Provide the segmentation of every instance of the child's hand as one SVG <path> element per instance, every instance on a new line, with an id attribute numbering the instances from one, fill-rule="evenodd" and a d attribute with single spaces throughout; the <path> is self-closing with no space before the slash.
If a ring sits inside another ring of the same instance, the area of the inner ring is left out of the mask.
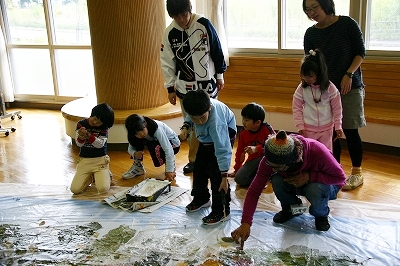
<path id="1" fill-rule="evenodd" d="M 176 105 L 176 97 L 177 97 L 175 92 L 171 92 L 173 93 L 169 93 L 168 96 L 169 101 L 172 105 Z"/>
<path id="2" fill-rule="evenodd" d="M 253 154 L 257 152 L 257 147 L 255 146 L 248 146 L 244 148 L 244 150 L 247 154 L 251 155 L 249 154 Z"/>
<path id="3" fill-rule="evenodd" d="M 343 137 L 344 134 L 342 129 L 338 129 L 340 130 L 335 130 L 337 136 L 336 137 L 333 141 L 335 141 L 340 138 Z"/>
<path id="4" fill-rule="evenodd" d="M 307 171 L 302 171 L 302 172 L 292 175 L 288 175 L 285 179 L 284 177 L 284 182 L 286 182 L 296 187 L 300 187 L 308 183 L 310 179 L 310 173 Z"/>
<path id="5" fill-rule="evenodd" d="M 179 139 L 182 141 L 186 140 L 188 137 L 188 129 L 184 127 L 182 127 L 182 128 L 179 135 Z"/>
<path id="6" fill-rule="evenodd" d="M 224 87 L 224 79 L 217 79 L 217 90 L 219 91 L 223 89 Z"/>
<path id="7" fill-rule="evenodd" d="M 82 127 L 78 129 L 78 134 L 82 139 L 86 139 L 88 134 L 88 133 L 85 127 Z"/>
<path id="8" fill-rule="evenodd" d="M 226 195 L 227 192 L 228 194 L 228 184 L 227 177 L 223 177 L 218 191 L 224 190 Z"/>
<path id="9" fill-rule="evenodd" d="M 244 151 L 243 153 L 241 153 L 240 157 L 240 161 L 241 165 L 245 160 L 246 156 L 246 154 Z"/>
<path id="10" fill-rule="evenodd" d="M 165 174 L 165 178 L 170 181 L 173 181 L 174 180 L 176 176 L 176 172 L 166 172 Z"/>

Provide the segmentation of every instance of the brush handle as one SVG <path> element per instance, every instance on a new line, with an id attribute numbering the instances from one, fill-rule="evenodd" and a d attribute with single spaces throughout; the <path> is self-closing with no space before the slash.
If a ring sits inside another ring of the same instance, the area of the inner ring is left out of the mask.
<path id="1" fill-rule="evenodd" d="M 225 192 L 222 188 L 220 192 L 221 194 L 222 205 L 224 206 L 224 209 L 226 204 Z"/>
<path id="2" fill-rule="evenodd" d="M 219 192 L 221 193 L 221 197 L 223 208 L 224 220 L 226 217 L 226 213 L 225 208 L 226 202 L 225 195 L 225 191 L 223 189 Z"/>

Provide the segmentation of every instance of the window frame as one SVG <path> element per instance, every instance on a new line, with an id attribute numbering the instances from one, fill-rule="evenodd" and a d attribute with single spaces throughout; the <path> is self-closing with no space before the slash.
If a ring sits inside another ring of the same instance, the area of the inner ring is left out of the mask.
<path id="1" fill-rule="evenodd" d="M 56 51 L 64 49 L 73 50 L 92 50 L 92 45 L 59 45 L 54 43 L 54 23 L 51 10 L 51 0 L 43 0 L 43 6 L 45 14 L 47 37 L 48 35 L 48 44 L 39 45 L 17 44 L 11 44 L 10 39 L 11 38 L 5 6 L 6 0 L 0 0 L 0 25 L 5 33 L 6 43 L 6 48 L 8 55 L 12 49 L 21 49 L 25 48 L 32 49 L 45 49 L 49 51 L 51 67 L 54 95 L 42 95 L 20 94 L 15 94 L 15 100 L 19 101 L 53 103 L 65 103 L 81 97 L 60 96 L 59 91 L 57 75 Z M 276 0 L 278 4 L 278 36 L 278 49 L 256 48 L 228 48 L 230 56 L 268 57 L 299 57 L 303 56 L 303 49 L 285 49 L 281 47 L 285 37 L 285 17 L 284 13 L 286 1 L 292 0 Z M 366 13 L 370 9 L 372 0 L 350 0 L 349 15 L 358 22 L 363 33 L 364 40 L 368 43 L 370 33 L 367 26 L 370 20 L 370 16 Z M 390 61 L 400 61 L 400 51 L 378 50 L 371 50 L 367 49 L 366 59 L 370 59 Z M 221 0 L 223 3 L 223 16 L 225 25 L 227 21 L 227 0 Z M 192 0 L 193 6 L 196 6 L 196 0 Z"/>
<path id="2" fill-rule="evenodd" d="M 303 56 L 303 49 L 285 49 L 281 47 L 285 37 L 285 25 L 283 12 L 285 9 L 286 2 L 291 0 L 276 0 L 278 3 L 278 49 L 252 48 L 230 48 L 228 42 L 228 48 L 230 56 L 236 56 L 234 55 L 243 56 L 267 57 L 296 56 Z M 371 0 L 350 0 L 349 15 L 358 22 L 362 32 L 364 40 L 369 40 L 369 30 L 367 29 L 368 19 L 367 10 L 370 10 Z M 366 58 L 371 59 L 392 61 L 396 61 L 400 60 L 400 51 L 380 50 L 373 50 L 367 49 L 366 54 Z M 227 4 L 228 0 L 223 0 L 224 23 L 227 24 Z"/>
<path id="3" fill-rule="evenodd" d="M 48 44 L 15 44 L 11 43 L 11 33 L 10 33 L 5 5 L 6 5 L 5 0 L 0 0 L 0 23 L 5 32 L 6 50 L 8 55 L 10 55 L 11 51 L 15 49 L 44 49 L 49 51 L 51 69 L 54 95 L 25 94 L 14 94 L 15 101 L 31 102 L 54 103 L 66 103 L 82 97 L 66 96 L 59 96 L 59 83 L 57 79 L 57 73 L 56 50 L 92 50 L 91 45 L 60 45 L 54 43 L 55 38 L 55 34 L 54 30 L 55 26 L 51 10 L 51 0 L 43 0 L 43 5 L 47 35 L 48 39 Z"/>

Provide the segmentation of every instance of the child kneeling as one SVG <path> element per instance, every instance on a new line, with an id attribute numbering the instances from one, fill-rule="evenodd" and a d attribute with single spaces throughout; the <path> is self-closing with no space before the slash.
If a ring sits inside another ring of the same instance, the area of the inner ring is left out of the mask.
<path id="1" fill-rule="evenodd" d="M 180 150 L 180 141 L 177 134 L 168 126 L 164 123 L 160 121 L 136 114 L 132 114 L 125 120 L 125 126 L 127 130 L 129 146 L 128 147 L 128 152 L 134 160 L 130 169 L 122 175 L 122 179 L 130 179 L 144 174 L 145 170 L 143 164 L 144 147 L 146 146 L 150 154 L 154 164 L 154 166 L 158 167 L 165 164 L 165 178 L 162 179 L 174 180 L 176 176 L 175 155 Z"/>
<path id="2" fill-rule="evenodd" d="M 75 142 L 78 147 L 80 147 L 79 157 L 76 168 L 76 173 L 70 185 L 70 190 L 75 194 L 81 193 L 94 182 L 99 193 L 107 192 L 110 188 L 111 179 L 112 177 L 109 168 L 110 159 L 107 153 L 107 148 L 108 130 L 114 125 L 114 110 L 106 103 L 102 103 L 97 105 L 92 109 L 90 117 L 81 120 L 77 123 L 76 130 Z"/>

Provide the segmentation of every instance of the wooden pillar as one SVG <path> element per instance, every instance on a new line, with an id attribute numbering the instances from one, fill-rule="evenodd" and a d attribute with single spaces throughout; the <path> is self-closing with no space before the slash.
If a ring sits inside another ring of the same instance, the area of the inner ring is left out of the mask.
<path id="1" fill-rule="evenodd" d="M 160 106 L 168 102 L 167 91 L 163 88 L 164 79 L 161 71 L 160 60 L 160 49 L 162 36 L 166 26 L 164 0 L 87 0 L 91 37 L 94 69 L 97 99 L 97 103 L 106 102 L 116 110 L 141 109 Z"/>

